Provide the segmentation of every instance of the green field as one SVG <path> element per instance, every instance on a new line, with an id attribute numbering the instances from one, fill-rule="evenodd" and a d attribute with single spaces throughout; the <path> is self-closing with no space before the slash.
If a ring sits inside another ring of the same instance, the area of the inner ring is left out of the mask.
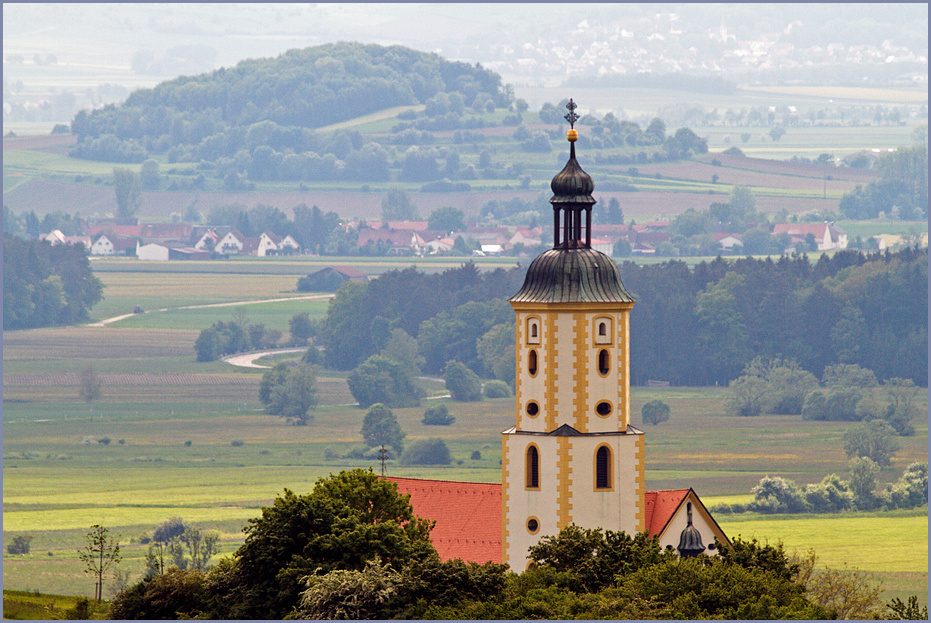
<path id="1" fill-rule="evenodd" d="M 248 320 L 286 331 L 288 317 L 303 310 L 318 318 L 325 312 L 324 302 L 291 300 L 239 306 L 238 302 L 292 297 L 296 276 L 282 270 L 287 263 L 233 262 L 224 265 L 241 271 L 233 276 L 192 272 L 182 263 L 161 263 L 155 272 L 136 272 L 137 262 L 107 260 L 99 265 L 107 299 L 93 311 L 95 319 L 124 314 L 136 303 L 150 311 L 104 327 L 55 328 L 4 333 L 4 541 L 18 534 L 33 534 L 32 552 L 25 556 L 4 555 L 4 587 L 62 594 L 90 593 L 91 586 L 75 554 L 89 526 L 99 522 L 122 536 L 126 568 L 138 579 L 146 550 L 137 538 L 172 516 L 221 532 L 224 555 L 234 551 L 242 539 L 241 527 L 286 487 L 305 493 L 318 477 L 350 467 L 379 467 L 371 462 L 325 458 L 360 443 L 363 411 L 353 406 L 343 373 L 321 370 L 318 375 L 322 403 L 307 427 L 292 427 L 262 411 L 257 392 L 262 370 L 237 369 L 222 362 L 196 363 L 192 346 L 200 328 L 244 310 Z M 780 475 L 801 484 L 820 481 L 827 473 L 847 474 L 841 439 L 845 423 L 803 421 L 797 416 L 730 417 L 723 412 L 723 388 L 636 388 L 632 390 L 633 423 L 647 431 L 647 489 L 693 487 L 708 506 L 744 500 L 763 475 Z M 770 517 L 723 515 L 716 517 L 727 534 L 782 542 L 793 551 L 814 547 L 823 563 L 837 569 L 846 564 L 870 571 L 885 582 L 888 597 L 927 593 L 925 509 L 918 513 L 850 513 L 834 516 Z M 445 401 L 457 421 L 449 427 L 427 427 L 420 422 L 425 407 L 395 410 L 409 441 L 438 436 L 448 443 L 455 462 L 446 468 L 386 466 L 391 475 L 485 482 L 500 481 L 500 432 L 513 424 L 513 398 L 468 404 Z M 927 422 L 917 422 L 917 435 L 905 439 L 890 469 L 882 470 L 880 482 L 894 482 L 908 463 L 927 459 Z M 92 363 L 103 379 L 103 399 L 88 406 L 78 399 L 78 371 Z M 658 397 L 672 406 L 672 420 L 655 427 L 640 424 L 639 411 L 644 402 Z M 228 306 L 159 313 L 156 309 L 227 302 Z M 421 379 L 429 395 L 443 393 L 442 383 Z M 260 360 L 260 364 L 298 357 L 299 353 Z M 392 264 L 372 262 L 373 273 Z"/>

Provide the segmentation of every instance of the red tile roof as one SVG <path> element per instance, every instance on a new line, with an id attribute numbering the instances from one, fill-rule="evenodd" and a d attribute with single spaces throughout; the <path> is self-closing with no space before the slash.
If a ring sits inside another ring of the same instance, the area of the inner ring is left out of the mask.
<path id="1" fill-rule="evenodd" d="M 468 562 L 502 562 L 502 516 L 501 485 L 496 483 L 478 483 L 391 477 L 386 478 L 396 484 L 400 493 L 411 495 L 410 501 L 416 515 L 437 522 L 431 534 L 434 546 L 443 560 L 460 558 Z M 645 491 L 646 530 L 652 536 L 660 534 L 691 490 Z"/>
<path id="2" fill-rule="evenodd" d="M 437 522 L 431 534 L 434 546 L 443 560 L 460 558 L 466 562 L 502 562 L 502 524 L 501 485 L 497 483 L 479 483 L 388 477 L 387 479 L 395 483 L 402 494 L 410 494 L 415 515 Z"/>
<path id="3" fill-rule="evenodd" d="M 646 530 L 650 536 L 657 536 L 661 534 L 669 521 L 673 516 L 676 510 L 686 498 L 690 489 L 650 491 L 645 492 L 645 522 Z"/>

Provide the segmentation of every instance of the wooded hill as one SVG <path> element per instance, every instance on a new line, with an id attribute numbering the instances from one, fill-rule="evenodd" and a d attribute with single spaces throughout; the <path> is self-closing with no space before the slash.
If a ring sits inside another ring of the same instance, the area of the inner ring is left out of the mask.
<path id="1" fill-rule="evenodd" d="M 458 99 L 459 106 L 505 106 L 507 98 L 498 75 L 467 63 L 447 61 L 435 54 L 420 52 L 399 46 L 388 47 L 339 42 L 301 50 L 291 50 L 275 58 L 244 60 L 235 66 L 196 76 L 183 76 L 152 88 L 136 91 L 121 105 L 110 105 L 97 111 L 78 113 L 71 126 L 80 141 L 72 156 L 114 161 L 137 162 L 150 153 L 164 153 L 172 148 L 175 159 L 188 160 L 185 156 L 212 161 L 245 148 L 249 150 L 262 146 L 299 153 L 321 149 L 311 130 L 393 107 L 423 104 L 441 93 Z"/>

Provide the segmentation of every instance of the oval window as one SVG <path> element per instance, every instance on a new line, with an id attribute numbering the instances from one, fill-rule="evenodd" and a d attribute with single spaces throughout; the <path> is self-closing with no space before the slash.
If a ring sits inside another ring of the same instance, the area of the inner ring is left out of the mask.
<path id="1" fill-rule="evenodd" d="M 540 409 L 538 403 L 534 401 L 530 401 L 526 407 L 526 411 L 529 416 L 534 417 L 539 413 Z"/>
<path id="2" fill-rule="evenodd" d="M 599 353 L 598 358 L 598 369 L 600 374 L 605 375 L 609 372 L 610 368 L 610 356 L 607 350 L 602 349 Z"/>
<path id="3" fill-rule="evenodd" d="M 538 367 L 537 358 L 537 353 L 535 350 L 531 350 L 529 354 L 529 358 L 528 371 L 531 376 L 536 375 Z"/>
<path id="4" fill-rule="evenodd" d="M 527 522 L 527 528 L 530 533 L 535 534 L 539 529 L 539 521 L 535 518 L 530 518 Z"/>
<path id="5" fill-rule="evenodd" d="M 596 404 L 596 413 L 600 416 L 604 417 L 609 415 L 612 411 L 612 407 L 610 403 L 606 401 L 602 401 Z"/>

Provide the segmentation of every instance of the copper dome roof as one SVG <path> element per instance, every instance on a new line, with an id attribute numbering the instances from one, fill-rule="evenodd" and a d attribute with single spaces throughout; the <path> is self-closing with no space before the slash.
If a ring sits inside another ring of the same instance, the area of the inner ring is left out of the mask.
<path id="1" fill-rule="evenodd" d="M 530 265 L 522 288 L 511 298 L 510 302 L 555 303 L 586 302 L 604 303 L 634 302 L 634 298 L 626 291 L 621 281 L 617 267 L 611 258 L 604 254 L 589 248 L 551 249 L 538 256 Z"/>

